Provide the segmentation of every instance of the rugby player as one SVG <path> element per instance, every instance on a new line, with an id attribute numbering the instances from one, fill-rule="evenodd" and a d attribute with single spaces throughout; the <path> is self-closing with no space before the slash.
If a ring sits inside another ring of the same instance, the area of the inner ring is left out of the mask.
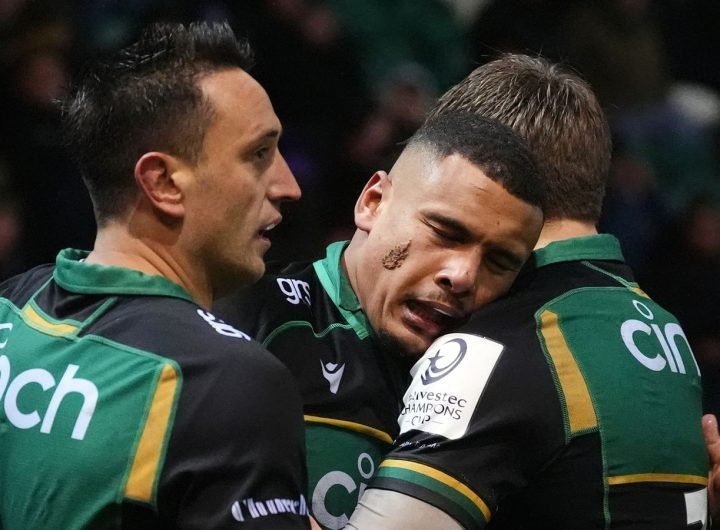
<path id="1" fill-rule="evenodd" d="M 672 530 L 707 527 L 707 458 L 701 430 L 701 374 L 684 333 L 674 316 L 654 302 L 636 283 L 615 238 L 597 231 L 610 157 L 610 137 L 603 113 L 591 89 L 581 79 L 544 60 L 511 54 L 479 68 L 441 98 L 428 119 L 461 109 L 497 119 L 510 125 L 529 141 L 545 182 L 545 223 L 532 257 L 507 296 L 477 311 L 466 325 L 436 341 L 415 366 L 399 420 L 401 433 L 361 500 L 347 528 L 379 530 L 405 528 L 424 530 L 485 529 L 633 529 Z"/>
<path id="2" fill-rule="evenodd" d="M 473 309 L 500 296 L 509 288 L 535 244 L 542 223 L 540 179 L 524 142 L 500 123 L 464 113 L 446 113 L 426 123 L 410 140 L 390 172 L 378 171 L 368 181 L 355 206 L 356 231 L 351 241 L 330 244 L 325 257 L 312 263 L 297 263 L 267 275 L 250 289 L 221 300 L 215 311 L 228 322 L 250 333 L 286 364 L 299 382 L 304 403 L 312 514 L 325 529 L 343 528 L 381 458 L 398 432 L 397 417 L 408 380 L 409 361 L 422 354 L 435 338 L 462 323 Z"/>
<path id="3" fill-rule="evenodd" d="M 64 119 L 68 137 L 93 202 L 98 229 L 93 251 L 62 250 L 54 266 L 42 266 L 0 285 L 0 499 L 1 529 L 147 528 L 310 528 L 305 495 L 306 477 L 302 413 L 299 394 L 289 371 L 244 333 L 220 321 L 208 310 L 216 296 L 257 280 L 264 272 L 263 256 L 270 245 L 267 232 L 281 220 L 280 202 L 299 198 L 299 188 L 277 147 L 282 128 L 264 89 L 246 72 L 252 61 L 247 43 L 238 41 L 227 24 L 160 24 L 149 27 L 140 40 L 87 73 L 65 105 Z"/>

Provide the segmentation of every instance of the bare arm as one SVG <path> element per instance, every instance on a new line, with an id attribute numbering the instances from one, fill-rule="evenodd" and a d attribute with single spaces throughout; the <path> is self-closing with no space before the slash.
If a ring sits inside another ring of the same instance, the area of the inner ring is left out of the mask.
<path id="1" fill-rule="evenodd" d="M 397 492 L 386 490 L 369 488 L 364 493 L 350 520 L 345 528 L 353 530 L 396 530 L 400 528 L 411 528 L 415 530 L 436 530 L 440 527 L 444 530 L 464 530 L 457 521 L 441 510 L 429 504 L 410 496 Z"/>
<path id="2" fill-rule="evenodd" d="M 710 466 L 708 486 L 708 503 L 712 516 L 714 520 L 720 520 L 720 481 L 720 434 L 718 430 L 718 425 L 716 417 L 711 414 L 703 415 L 702 421 L 703 431 L 706 445 L 710 461 Z"/>

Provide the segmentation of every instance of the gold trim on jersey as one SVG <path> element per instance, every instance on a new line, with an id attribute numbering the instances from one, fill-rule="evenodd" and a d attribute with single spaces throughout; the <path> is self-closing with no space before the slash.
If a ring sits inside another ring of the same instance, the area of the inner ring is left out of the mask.
<path id="1" fill-rule="evenodd" d="M 75 333 L 79 327 L 70 324 L 52 323 L 47 320 L 36 311 L 31 305 L 28 305 L 23 308 L 22 314 L 26 322 L 38 331 L 57 336 L 69 335 Z"/>
<path id="2" fill-rule="evenodd" d="M 541 332 L 543 336 L 547 350 L 553 361 L 558 380 L 563 392 L 568 418 L 570 435 L 596 427 L 598 423 L 588 387 L 575 359 L 560 329 L 557 314 L 549 310 L 545 310 L 540 316 L 542 324 Z"/>
<path id="3" fill-rule="evenodd" d="M 130 473 L 125 488 L 125 496 L 131 498 L 146 502 L 153 502 L 155 481 L 159 466 L 164 456 L 163 448 L 172 412 L 178 380 L 177 374 L 173 366 L 169 364 L 164 364 L 147 417 L 142 435 L 138 443 Z"/>
<path id="4" fill-rule="evenodd" d="M 373 437 L 389 444 L 392 444 L 393 438 L 388 434 L 378 429 L 361 424 L 349 421 L 315 416 L 309 415 L 305 415 L 303 419 L 307 422 L 312 423 L 326 424 L 354 431 Z"/>
<path id="5" fill-rule="evenodd" d="M 400 468 L 410 470 L 437 480 L 461 494 L 476 506 L 482 513 L 486 521 L 489 521 L 491 517 L 491 511 L 483 499 L 476 494 L 464 484 L 451 476 L 432 467 L 420 463 L 394 459 L 386 459 L 380 464 L 379 468 L 386 467 Z"/>
<path id="6" fill-rule="evenodd" d="M 614 476 L 608 477 L 608 483 L 610 486 L 624 484 L 650 482 L 664 482 L 688 484 L 695 484 L 707 486 L 708 482 L 708 478 L 704 476 L 674 474 L 650 473 L 644 474 L 637 474 Z"/>
<path id="7" fill-rule="evenodd" d="M 643 297 L 650 299 L 650 296 L 643 290 L 639 287 L 632 287 L 631 290 L 632 291 L 636 294 Z"/>

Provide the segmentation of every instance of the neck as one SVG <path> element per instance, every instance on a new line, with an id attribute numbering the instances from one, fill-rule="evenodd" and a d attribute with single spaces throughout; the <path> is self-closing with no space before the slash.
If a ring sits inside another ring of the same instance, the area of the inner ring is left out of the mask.
<path id="1" fill-rule="evenodd" d="M 535 246 L 535 250 L 542 248 L 553 242 L 579 237 L 598 234 L 595 224 L 590 222 L 563 218 L 557 219 L 547 219 L 544 224 L 539 237 L 538 241 Z"/>
<path id="2" fill-rule="evenodd" d="M 176 239 L 151 237 L 148 230 L 138 233 L 131 229 L 131 225 L 120 222 L 111 222 L 98 230 L 94 246 L 86 261 L 100 265 L 122 267 L 138 271 L 145 274 L 161 276 L 183 287 L 199 305 L 207 309 L 212 305 L 212 290 L 207 282 L 203 282 L 198 274 L 192 274 L 193 269 L 187 260 L 183 260 L 178 252 Z"/>
<path id="3" fill-rule="evenodd" d="M 367 235 L 360 230 L 356 230 L 348 245 L 345 249 L 341 257 L 340 263 L 344 273 L 352 289 L 360 300 L 360 292 L 358 287 L 357 266 L 358 253 L 361 252 L 360 248 Z"/>

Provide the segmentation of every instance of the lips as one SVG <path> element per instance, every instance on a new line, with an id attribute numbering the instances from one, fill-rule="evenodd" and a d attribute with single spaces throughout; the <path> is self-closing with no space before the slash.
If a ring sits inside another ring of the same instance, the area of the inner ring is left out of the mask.
<path id="1" fill-rule="evenodd" d="M 274 228 L 281 222 L 282 218 L 280 217 L 271 222 L 261 227 L 261 228 L 258 232 L 258 236 L 264 239 L 269 239 L 268 234 Z"/>
<path id="2" fill-rule="evenodd" d="M 422 334 L 428 336 L 433 339 L 445 332 L 455 327 L 461 323 L 465 317 L 465 313 L 451 306 L 434 302 L 411 300 L 406 303 L 406 319 L 410 325 Z"/>

